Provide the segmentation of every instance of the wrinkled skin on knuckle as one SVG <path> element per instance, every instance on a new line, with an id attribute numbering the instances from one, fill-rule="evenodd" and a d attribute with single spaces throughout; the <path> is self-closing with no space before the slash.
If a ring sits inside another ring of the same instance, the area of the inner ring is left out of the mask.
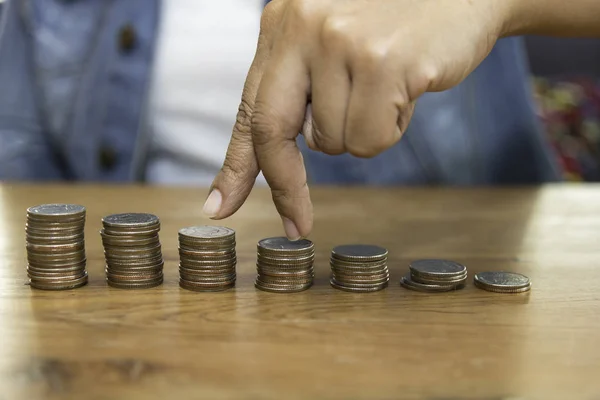
<path id="1" fill-rule="evenodd" d="M 266 112 L 263 107 L 257 107 L 254 112 L 251 119 L 251 129 L 253 142 L 257 146 L 264 146 L 279 138 L 280 130 L 275 123 L 276 119 L 271 114 Z"/>
<path id="2" fill-rule="evenodd" d="M 238 132 L 244 134 L 249 135 L 251 134 L 252 118 L 252 110 L 250 106 L 246 101 L 242 100 L 239 106 L 234 127 L 234 132 Z"/>

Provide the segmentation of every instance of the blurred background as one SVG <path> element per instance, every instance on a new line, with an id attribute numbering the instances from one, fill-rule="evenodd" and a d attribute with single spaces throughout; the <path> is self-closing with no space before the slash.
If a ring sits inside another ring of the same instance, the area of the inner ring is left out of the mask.
<path id="1" fill-rule="evenodd" d="M 245 76 L 254 54 L 260 16 L 266 0 L 163 0 L 71 1 L 57 0 L 0 0 L 0 179 L 12 181 L 131 181 L 176 185 L 209 185 L 222 163 L 236 114 Z M 333 157 L 312 153 L 300 142 L 312 183 L 335 184 L 443 184 L 456 185 L 540 183 L 559 181 L 600 181 L 600 39 L 504 38 L 479 68 L 457 88 L 441 94 L 426 94 L 419 102 L 407 135 L 396 147 L 369 161 L 348 156 Z"/>

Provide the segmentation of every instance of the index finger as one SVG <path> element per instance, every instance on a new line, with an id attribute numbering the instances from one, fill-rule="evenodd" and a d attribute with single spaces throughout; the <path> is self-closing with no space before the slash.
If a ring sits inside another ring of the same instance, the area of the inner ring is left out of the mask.
<path id="1" fill-rule="evenodd" d="M 302 155 L 296 144 L 296 139 L 303 125 L 310 84 L 308 72 L 300 54 L 293 52 L 273 52 L 258 89 L 252 121 L 252 137 L 259 166 L 271 188 L 273 200 L 278 211 L 282 218 L 287 237 L 292 240 L 308 236 L 312 228 L 312 205 L 307 184 L 307 178 Z"/>

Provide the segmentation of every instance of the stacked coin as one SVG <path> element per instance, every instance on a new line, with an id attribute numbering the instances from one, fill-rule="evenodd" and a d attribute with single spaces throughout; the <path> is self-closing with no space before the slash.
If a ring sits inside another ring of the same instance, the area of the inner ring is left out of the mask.
<path id="1" fill-rule="evenodd" d="M 62 290 L 80 287 L 87 283 L 86 260 L 84 238 L 84 231 L 86 212 L 85 206 L 66 204 L 46 204 L 29 208 L 27 212 L 26 237 L 26 245 L 28 265 L 27 270 L 31 287 L 47 290 Z"/>
<path id="2" fill-rule="evenodd" d="M 227 227 L 213 226 L 195 226 L 179 230 L 180 278 L 180 287 L 191 291 L 221 291 L 234 287 L 236 280 L 236 270 L 235 231 Z"/>
<path id="3" fill-rule="evenodd" d="M 343 245 L 335 247 L 331 253 L 330 264 L 332 273 L 332 277 L 330 283 L 334 288 L 346 291 L 355 292 L 373 292 L 381 290 L 388 286 L 389 278 L 389 273 L 387 265 L 387 259 L 388 251 L 384 248 L 378 246 L 357 244 L 355 245 Z"/>
<path id="4" fill-rule="evenodd" d="M 306 290 L 312 286 L 314 277 L 313 262 L 314 264 L 314 245 L 312 241 L 304 239 L 297 241 L 291 241 L 284 237 L 265 238 L 257 243 L 257 277 L 255 283 L 255 287 L 261 290 L 270 292 L 287 293 L 298 292 Z"/>
<path id="5" fill-rule="evenodd" d="M 491 272 L 483 272 L 477 273 L 474 277 L 474 283 L 476 287 L 488 291 L 502 293 L 520 293 L 529 291 L 531 288 L 531 283 L 529 278 L 521 274 L 501 271 L 493 271 Z"/>
<path id="6" fill-rule="evenodd" d="M 453 261 L 434 259 L 424 259 L 413 261 L 410 265 L 410 274 L 402 278 L 401 285 L 406 288 L 417 291 L 430 293 L 437 292 L 444 292 L 461 289 L 464 287 L 467 277 L 467 270 L 465 266 L 459 263 Z"/>
<path id="7" fill-rule="evenodd" d="M 160 223 L 157 216 L 144 213 L 126 213 L 110 215 L 102 219 L 103 227 L 100 233 L 103 241 L 106 264 L 106 278 L 109 286 L 124 289 L 141 289 L 154 287 L 160 285 L 163 281 L 163 268 L 164 264 L 159 237 Z"/>

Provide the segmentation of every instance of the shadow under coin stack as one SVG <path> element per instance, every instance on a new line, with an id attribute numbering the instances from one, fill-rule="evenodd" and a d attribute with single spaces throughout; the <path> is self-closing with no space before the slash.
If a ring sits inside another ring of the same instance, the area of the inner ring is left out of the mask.
<path id="1" fill-rule="evenodd" d="M 343 245 L 333 248 L 331 253 L 330 264 L 332 272 L 332 277 L 330 283 L 333 288 L 351 292 L 373 292 L 381 290 L 387 287 L 389 282 L 389 273 L 387 265 L 387 259 L 388 251 L 384 248 L 372 245 Z"/>
<path id="2" fill-rule="evenodd" d="M 433 259 L 424 259 L 411 262 L 410 267 L 410 274 L 402 278 L 401 285 L 408 289 L 417 291 L 430 293 L 439 292 L 446 292 L 463 288 L 467 278 L 467 270 L 465 266 L 453 261 Z"/>
<path id="3" fill-rule="evenodd" d="M 303 291 L 308 289 L 312 286 L 314 277 L 313 262 L 314 264 L 314 245 L 312 241 L 304 239 L 297 241 L 291 241 L 284 237 L 265 238 L 257 243 L 257 271 L 258 275 L 255 283 L 255 287 L 263 291 L 283 293 L 290 293 Z"/>
<path id="4" fill-rule="evenodd" d="M 68 204 L 47 204 L 28 208 L 27 213 L 26 236 L 26 245 L 28 265 L 27 270 L 31 287 L 44 290 L 62 290 L 78 288 L 88 283 L 88 276 L 86 270 L 86 261 L 84 237 L 86 210 L 83 206 Z"/>
<path id="5" fill-rule="evenodd" d="M 180 287 L 188 290 L 204 292 L 222 291 L 234 287 L 236 280 L 236 264 L 237 260 L 235 248 L 236 244 L 235 237 L 235 231 L 227 227 L 213 226 L 196 226 L 181 229 L 179 233 L 180 275 Z"/>
<path id="6" fill-rule="evenodd" d="M 163 282 L 163 268 L 164 264 L 159 237 L 160 221 L 156 215 L 142 213 L 126 213 L 110 215 L 102 219 L 103 227 L 100 233 L 103 241 L 106 264 L 106 278 L 109 286 L 122 289 L 143 289 L 158 286 Z"/>

